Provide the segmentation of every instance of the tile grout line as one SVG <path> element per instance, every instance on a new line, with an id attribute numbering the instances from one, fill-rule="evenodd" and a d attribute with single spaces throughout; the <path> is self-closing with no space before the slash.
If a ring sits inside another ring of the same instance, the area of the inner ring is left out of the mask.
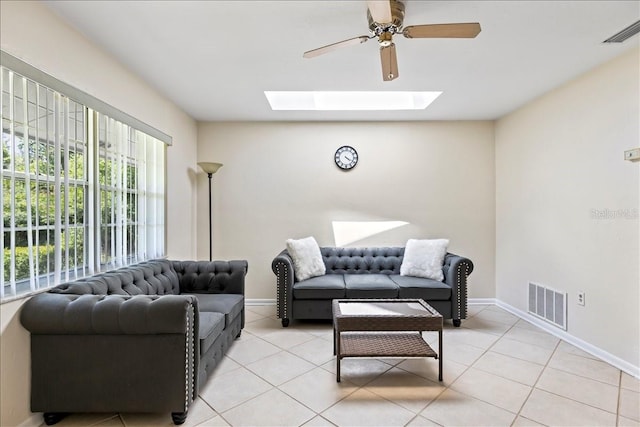
<path id="1" fill-rule="evenodd" d="M 206 405 L 213 411 L 215 415 L 213 417 L 209 418 L 198 424 L 195 426 L 197 427 L 217 417 L 220 417 L 224 422 L 230 426 L 231 426 L 227 419 L 223 417 L 222 413 L 217 411 L 203 398 L 199 395 L 198 396 L 202 402 Z"/>
<path id="2" fill-rule="evenodd" d="M 483 352 L 479 357 L 474 360 L 472 364 L 467 367 L 456 379 L 448 388 L 450 389 L 453 384 L 468 371 L 474 366 L 477 361 L 490 351 L 492 347 L 512 329 L 516 326 L 517 320 L 514 324 L 509 327 L 506 331 L 502 333 L 500 337 L 486 349 Z M 492 403 L 467 394 L 461 391 L 453 390 L 457 393 L 459 393 L 471 398 L 482 402 L 497 408 L 515 415 L 515 416 L 511 424 L 513 426 L 519 416 L 519 412 L 515 413 L 509 410 L 499 406 Z M 496 375 L 501 378 L 511 381 L 519 383 L 519 382 L 506 378 Z M 523 404 L 527 402 L 528 395 Z M 480 369 L 479 369 L 481 372 L 486 372 Z M 495 375 L 491 373 L 487 372 L 488 374 Z"/>
<path id="3" fill-rule="evenodd" d="M 319 412 L 318 412 L 311 408 L 308 408 L 312 411 L 318 416 L 322 417 L 323 419 L 327 419 L 322 414 L 354 394 L 363 388 L 368 384 L 394 367 L 390 366 L 390 368 L 386 370 L 382 373 L 376 376 L 371 380 L 361 386 L 354 383 L 354 390 L 346 395 L 342 398 L 334 402 L 326 408 Z M 320 366 L 315 367 L 322 369 L 327 372 L 331 374 L 333 373 Z M 331 424 L 336 425 L 332 422 L 328 420 Z M 299 402 L 307 407 L 309 407 L 301 402 Z M 291 397 L 296 401 L 295 397 Z M 346 380 L 344 381 L 351 382 Z"/>
<path id="4" fill-rule="evenodd" d="M 280 389 L 277 385 L 277 389 L 297 402 L 304 406 L 310 410 L 316 415 L 313 416 L 320 416 L 324 419 L 321 414 L 338 403 L 344 400 L 353 394 L 361 388 L 354 383 L 354 390 L 346 395 L 323 410 L 319 412 L 309 406 L 303 402 L 299 401 L 296 397 L 292 396 L 285 391 Z M 282 384 L 287 384 L 287 383 L 308 373 L 316 369 L 321 369 L 327 373 L 331 374 L 331 372 L 326 370 L 322 366 L 316 365 L 313 369 L 297 376 L 288 381 Z M 350 381 L 344 380 L 350 383 Z"/>
<path id="5" fill-rule="evenodd" d="M 555 345 L 553 351 L 544 365 L 540 365 L 544 367 L 543 368 L 537 378 L 533 385 L 530 386 L 526 384 L 522 384 L 530 388 L 529 394 L 528 394 L 516 415 L 512 424 L 514 425 L 518 417 L 522 417 L 521 413 L 522 409 L 529 399 L 534 389 L 540 378 L 547 368 L 553 356 L 558 350 L 562 340 L 559 340 Z M 488 352 L 492 350 L 490 349 L 496 344 L 494 343 L 486 349 L 482 354 L 482 355 L 475 360 L 472 365 L 469 365 L 458 377 L 451 385 L 452 385 L 456 382 L 458 378 L 462 377 L 478 360 Z M 507 411 L 512 412 L 490 402 L 485 401 L 477 398 L 473 396 L 470 396 L 461 391 L 453 390 L 464 395 L 481 401 L 495 407 Z M 502 334 L 500 338 L 504 338 L 508 332 L 514 328 L 518 328 L 517 322 L 512 325 Z M 521 384 L 520 382 L 485 371 L 479 368 L 473 368 L 478 369 L 489 374 L 498 376 L 498 377 L 515 382 Z M 601 408 L 597 408 L 590 405 L 579 402 L 569 398 L 565 396 L 557 395 L 558 396 L 582 404 L 601 410 Z M 524 341 L 511 338 L 508 338 L 521 343 L 541 347 L 537 345 Z M 497 353 L 508 357 L 512 357 L 516 359 L 525 361 L 535 363 L 527 360 L 497 352 Z M 556 395 L 555 393 L 548 392 L 548 393 Z M 479 314 L 482 310 L 475 314 Z M 451 389 L 450 385 L 447 389 Z M 533 420 L 532 421 L 538 422 L 540 421 Z M 603 411 L 608 412 L 610 411 L 603 410 Z M 496 342 L 500 340 L 498 339 Z M 432 403 L 430 403 L 427 407 Z M 422 410 L 426 409 L 426 407 Z"/>
<path id="6" fill-rule="evenodd" d="M 344 400 L 384 373 L 393 368 L 393 365 L 379 375 L 373 378 L 362 386 L 354 385 L 354 391 L 346 395 L 323 410 L 319 412 L 300 401 L 283 390 L 280 389 L 280 385 L 288 383 L 318 368 L 330 374 L 332 373 L 322 366 L 332 360 L 325 361 L 319 364 L 308 360 L 290 351 L 290 347 L 286 349 L 276 345 L 261 337 L 250 333 L 252 336 L 278 348 L 282 351 L 286 352 L 291 355 L 314 365 L 313 368 L 294 377 L 286 381 L 282 384 L 278 385 L 272 383 L 250 369 L 245 364 L 235 360 L 229 356 L 227 356 L 249 372 L 271 385 L 273 388 L 237 404 L 223 412 L 226 412 L 250 401 L 275 389 L 282 393 L 311 411 L 314 415 L 312 418 L 319 416 L 325 419 L 321 414 L 338 403 Z M 310 333 L 308 334 L 314 337 L 305 342 L 308 342 L 314 339 L 323 339 L 319 336 Z M 250 363 L 254 363 L 265 359 L 272 355 L 269 355 Z M 311 421 L 306 419 L 305 423 Z M 224 419 L 221 412 L 220 416 Z M 215 409 L 214 412 L 218 413 Z"/>
<path id="7" fill-rule="evenodd" d="M 622 371 L 619 371 L 618 390 L 617 402 L 616 409 L 616 425 L 617 427 L 620 423 L 620 409 L 621 405 L 622 385 Z"/>
<path id="8" fill-rule="evenodd" d="M 517 413 L 516 418 L 520 417 L 523 409 L 529 400 L 535 389 L 536 391 L 536 386 L 544 373 L 549 366 L 549 364 L 559 347 L 562 340 L 559 340 L 556 345 L 553 351 L 549 357 L 543 368 L 538 375 L 530 390 L 528 394 Z M 533 421 L 545 425 L 540 421 L 534 419 L 530 419 Z"/>
<path id="9" fill-rule="evenodd" d="M 612 383 L 593 378 L 569 371 L 556 367 L 549 366 L 549 369 L 551 369 L 559 371 L 563 373 L 572 375 L 580 378 L 583 379 L 596 382 L 605 385 L 612 387 L 621 387 L 617 384 L 612 384 Z M 623 372 L 614 367 L 616 369 L 621 373 Z"/>
<path id="10" fill-rule="evenodd" d="M 558 394 L 554 392 L 540 388 L 536 390 L 538 390 L 576 403 L 582 405 L 595 409 L 599 411 L 605 412 L 616 416 L 616 421 L 618 418 L 618 408 L 616 408 L 616 413 L 592 405 L 588 403 L 585 403 L 564 395 Z M 562 341 L 561 339 L 557 346 L 552 354 L 540 375 L 538 379 L 532 388 L 533 391 L 543 373 L 548 369 L 553 369 L 572 375 L 585 379 L 594 381 L 611 386 L 614 386 L 611 384 L 596 380 L 592 378 L 586 377 L 566 371 L 549 366 L 548 366 L 556 352 L 557 351 L 561 351 L 558 347 Z M 618 395 L 620 395 L 620 389 L 618 386 Z M 618 369 L 621 376 L 621 371 Z M 538 422 L 540 421 L 532 420 Z"/>
<path id="11" fill-rule="evenodd" d="M 371 383 L 394 368 L 400 369 L 408 374 L 413 375 L 421 379 L 434 383 L 438 384 L 436 382 L 399 367 L 398 366 L 401 362 L 398 363 L 398 364 L 391 366 L 391 368 L 380 374 L 376 377 L 359 388 L 363 389 L 369 384 Z M 401 405 L 379 394 L 372 390 L 365 390 L 383 399 L 410 412 L 414 412 L 412 410 Z M 424 411 L 429 404 L 437 399 L 448 387 L 445 386 L 443 390 L 436 397 L 430 401 L 416 413 L 414 417 L 405 425 L 410 424 L 411 421 L 422 412 Z M 409 360 L 407 359 L 400 359 L 403 360 Z"/>
<path id="12" fill-rule="evenodd" d="M 447 386 L 445 386 L 444 390 L 440 393 L 423 408 L 418 414 L 419 415 L 423 413 L 428 407 L 438 400 L 438 398 L 448 390 L 451 390 L 457 393 L 460 393 L 466 396 L 474 399 L 479 400 L 474 397 L 461 392 L 456 391 L 451 389 L 451 386 L 470 369 L 473 364 L 489 350 L 487 349 L 483 351 L 482 355 L 475 359 L 473 363 L 465 368 L 456 378 L 456 379 Z M 472 318 L 474 317 L 486 309 L 486 307 L 469 317 Z M 440 424 L 424 416 L 422 417 L 437 424 Z M 480 400 L 485 403 L 489 403 L 481 400 Z M 444 345 L 444 338 L 443 340 L 443 347 Z M 464 364 L 459 363 L 463 366 Z M 502 336 L 505 334 L 503 332 Z"/>

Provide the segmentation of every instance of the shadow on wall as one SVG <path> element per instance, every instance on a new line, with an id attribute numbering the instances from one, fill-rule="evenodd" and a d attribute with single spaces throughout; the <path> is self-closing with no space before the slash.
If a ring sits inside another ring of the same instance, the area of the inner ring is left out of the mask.
<path id="1" fill-rule="evenodd" d="M 334 243 L 336 247 L 346 246 L 360 240 L 394 229 L 410 224 L 408 222 L 402 221 L 332 221 L 332 225 L 334 238 Z"/>

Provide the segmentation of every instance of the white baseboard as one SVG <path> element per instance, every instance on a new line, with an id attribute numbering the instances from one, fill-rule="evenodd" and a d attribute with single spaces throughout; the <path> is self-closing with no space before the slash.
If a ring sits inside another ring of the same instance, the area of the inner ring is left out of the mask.
<path id="1" fill-rule="evenodd" d="M 496 301 L 498 301 L 494 298 L 471 298 L 467 300 L 467 304 L 470 305 L 496 305 Z"/>
<path id="2" fill-rule="evenodd" d="M 249 306 L 266 305 L 276 305 L 276 300 L 274 299 L 246 299 L 245 301 L 245 305 Z"/>
<path id="3" fill-rule="evenodd" d="M 528 313 L 514 307 L 499 300 L 496 300 L 496 305 L 501 308 L 513 314 L 543 330 L 592 355 L 608 363 L 626 373 L 636 378 L 640 378 L 640 366 L 636 366 L 606 351 L 570 334 L 563 330 L 557 328 Z"/>
<path id="4" fill-rule="evenodd" d="M 24 421 L 17 426 L 19 427 L 37 427 L 43 425 L 43 414 L 41 413 L 32 413 L 31 416 Z"/>

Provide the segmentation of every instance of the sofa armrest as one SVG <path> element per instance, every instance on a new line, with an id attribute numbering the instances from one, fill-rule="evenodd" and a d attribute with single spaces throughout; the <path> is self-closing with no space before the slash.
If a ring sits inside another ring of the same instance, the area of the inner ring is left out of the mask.
<path id="1" fill-rule="evenodd" d="M 292 313 L 293 287 L 295 279 L 294 273 L 293 262 L 287 251 L 284 250 L 276 256 L 272 262 L 272 270 L 276 276 L 276 296 L 277 312 L 278 318 L 283 319 L 283 324 L 288 323 L 288 319 L 292 318 Z"/>
<path id="2" fill-rule="evenodd" d="M 197 329 L 197 300 L 194 296 L 182 295 L 148 295 L 132 296 L 110 295 L 83 295 L 44 293 L 33 297 L 26 302 L 21 310 L 20 319 L 23 326 L 33 334 L 87 335 L 150 334 L 198 334 Z"/>
<path id="3" fill-rule="evenodd" d="M 180 289 L 180 293 L 219 293 L 240 294 L 244 295 L 245 291 L 245 277 L 248 271 L 248 262 L 245 260 L 233 260 L 229 261 L 172 261 L 172 265 L 178 276 Z"/>
<path id="4" fill-rule="evenodd" d="M 31 409 L 35 412 L 129 412 L 135 410 L 153 412 L 168 411 L 185 414 L 198 393 L 199 345 L 198 299 L 191 295 L 145 295 L 133 296 L 111 295 L 82 295 L 43 293 L 28 300 L 22 307 L 20 319 L 24 327 L 31 332 Z"/>
<path id="5" fill-rule="evenodd" d="M 444 260 L 443 271 L 445 278 L 445 283 L 452 287 L 452 318 L 457 320 L 466 318 L 467 308 L 467 279 L 469 275 L 473 270 L 474 266 L 471 260 L 451 253 L 447 253 Z"/>

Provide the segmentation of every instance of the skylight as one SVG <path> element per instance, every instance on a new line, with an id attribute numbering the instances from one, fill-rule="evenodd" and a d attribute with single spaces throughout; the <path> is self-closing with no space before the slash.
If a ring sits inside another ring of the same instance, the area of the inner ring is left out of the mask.
<path id="1" fill-rule="evenodd" d="M 272 110 L 306 110 L 329 111 L 376 110 L 417 110 L 424 109 L 434 101 L 442 92 L 438 91 L 423 91 L 419 92 L 407 91 L 264 91 L 265 95 L 271 106 Z"/>

